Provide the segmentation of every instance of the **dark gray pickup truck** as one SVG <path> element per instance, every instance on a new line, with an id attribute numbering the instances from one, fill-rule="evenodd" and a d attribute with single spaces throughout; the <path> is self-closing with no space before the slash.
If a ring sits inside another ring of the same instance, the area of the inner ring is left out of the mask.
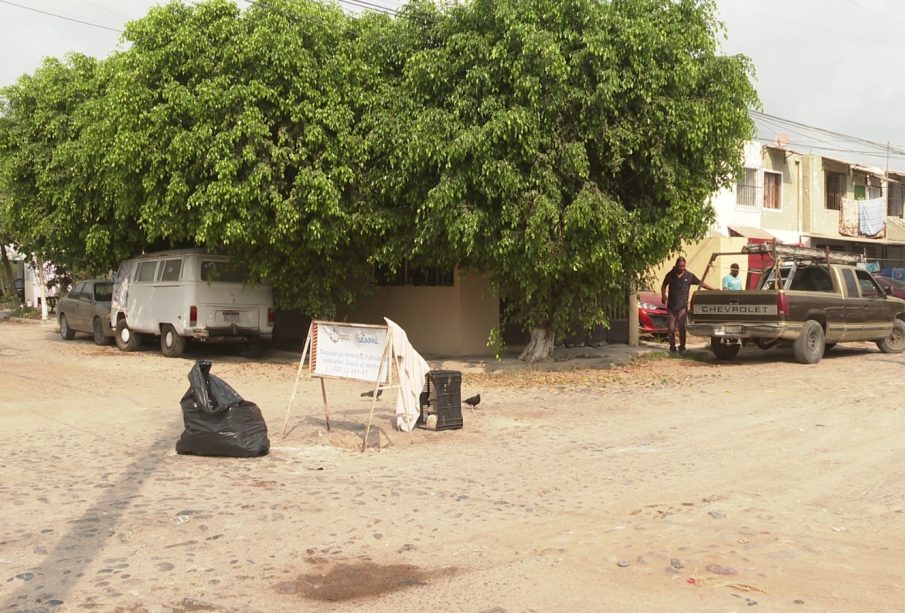
<path id="1" fill-rule="evenodd" d="M 827 350 L 840 341 L 874 341 L 885 354 L 905 352 L 905 301 L 887 295 L 868 271 L 859 265 L 859 256 L 805 248 L 764 244 L 748 246 L 743 253 L 761 253 L 771 265 L 762 270 L 755 289 L 738 291 L 724 290 L 695 292 L 689 311 L 688 333 L 710 338 L 712 350 L 718 359 L 730 359 L 736 356 L 742 344 L 750 343 L 766 349 L 781 343 L 791 343 L 796 361 L 811 364 L 818 362 Z M 713 254 L 709 270 L 717 256 L 729 254 Z"/>

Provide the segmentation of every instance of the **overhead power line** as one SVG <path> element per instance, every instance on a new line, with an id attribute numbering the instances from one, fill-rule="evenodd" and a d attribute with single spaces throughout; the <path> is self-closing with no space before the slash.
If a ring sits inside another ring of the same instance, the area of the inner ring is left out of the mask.
<path id="1" fill-rule="evenodd" d="M 363 9 L 395 17 L 399 15 L 401 11 L 366 0 L 339 0 L 339 3 L 348 7 L 350 6 L 359 9 Z M 252 5 L 279 13 L 285 16 L 289 16 L 279 8 L 272 5 L 262 0 L 242 0 L 248 4 Z"/>
<path id="2" fill-rule="evenodd" d="M 832 147 L 820 145 L 815 146 L 811 143 L 790 141 L 784 145 L 792 148 L 799 147 L 810 147 L 824 151 L 832 151 L 844 153 L 865 155 L 873 157 L 886 157 L 886 151 L 876 151 L 856 150 L 839 147 Z M 776 140 L 767 138 L 756 138 L 755 140 L 764 144 L 775 144 Z M 905 159 L 905 154 L 901 153 L 894 153 L 890 152 L 889 157 L 892 159 Z"/>
<path id="3" fill-rule="evenodd" d="M 109 8 L 100 4 L 95 3 L 90 0 L 83 0 L 81 1 L 97 8 L 108 12 L 114 14 L 127 20 L 131 20 L 133 18 L 129 16 Z"/>
<path id="4" fill-rule="evenodd" d="M 850 32 L 824 28 L 811 23 L 806 23 L 750 11 L 745 10 L 734 7 L 726 7 L 726 10 L 767 20 L 787 24 L 844 38 L 866 42 L 898 49 L 905 49 L 905 46 L 891 42 L 879 36 L 872 38 L 854 35 Z"/>
<path id="5" fill-rule="evenodd" d="M 872 141 L 867 139 L 852 136 L 816 127 L 752 110 L 748 113 L 775 127 L 781 127 L 805 137 L 821 142 L 829 142 L 818 137 L 814 132 L 833 138 L 836 144 L 840 141 L 845 141 L 877 148 L 884 153 L 888 150 L 905 155 L 905 147 Z M 807 130 L 806 134 L 793 129 Z"/>
<path id="6" fill-rule="evenodd" d="M 115 32 L 122 33 L 123 29 L 114 28 L 98 24 L 53 13 L 26 6 L 5 0 L 0 0 L 0 3 L 5 4 L 23 9 L 69 21 Z"/>

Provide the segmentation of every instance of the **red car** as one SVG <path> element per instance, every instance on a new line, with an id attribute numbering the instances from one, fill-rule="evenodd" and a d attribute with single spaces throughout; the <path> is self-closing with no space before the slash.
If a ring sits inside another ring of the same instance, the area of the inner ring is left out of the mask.
<path id="1" fill-rule="evenodd" d="M 898 298 L 905 299 L 905 282 L 885 276 L 877 275 L 873 275 L 875 280 L 878 282 L 887 294 Z"/>
<path id="2" fill-rule="evenodd" d="M 655 336 L 653 337 L 665 336 L 668 332 L 668 319 L 666 307 L 658 293 L 648 290 L 641 290 L 638 295 L 639 305 L 639 332 L 641 336 Z"/>

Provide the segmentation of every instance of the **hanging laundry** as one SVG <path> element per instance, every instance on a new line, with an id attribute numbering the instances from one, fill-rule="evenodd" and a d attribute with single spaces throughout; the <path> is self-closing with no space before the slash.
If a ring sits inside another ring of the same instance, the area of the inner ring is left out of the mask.
<path id="1" fill-rule="evenodd" d="M 839 234 L 847 236 L 859 236 L 859 220 L 860 212 L 859 201 L 842 198 L 841 203 L 839 222 Z"/>
<path id="2" fill-rule="evenodd" d="M 885 231 L 885 202 L 882 197 L 869 200 L 860 201 L 860 212 L 859 227 L 861 235 L 871 237 L 877 237 L 882 236 Z"/>

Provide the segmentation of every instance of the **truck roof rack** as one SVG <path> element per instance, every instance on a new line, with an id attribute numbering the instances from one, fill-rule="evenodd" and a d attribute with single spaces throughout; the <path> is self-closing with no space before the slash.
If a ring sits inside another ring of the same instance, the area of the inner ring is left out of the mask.
<path id="1" fill-rule="evenodd" d="M 849 264 L 853 265 L 866 262 L 865 255 L 831 251 L 827 249 L 820 249 L 787 245 L 774 243 L 757 243 L 743 246 L 742 251 L 746 253 L 761 254 L 769 254 L 775 259 L 780 258 L 786 260 L 806 260 L 823 261 L 835 264 Z"/>

